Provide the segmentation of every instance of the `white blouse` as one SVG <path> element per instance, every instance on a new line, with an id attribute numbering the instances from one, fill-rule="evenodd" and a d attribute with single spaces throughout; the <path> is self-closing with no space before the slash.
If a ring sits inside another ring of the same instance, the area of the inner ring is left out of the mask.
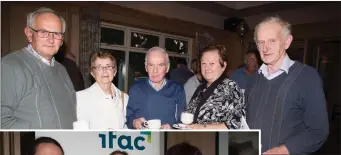
<path id="1" fill-rule="evenodd" d="M 92 86 L 84 90 L 76 92 L 77 98 L 77 121 L 84 121 L 88 123 L 90 129 L 98 130 L 119 129 L 125 129 L 127 128 L 125 124 L 126 120 L 126 107 L 128 102 L 129 96 L 124 93 L 124 104 L 122 101 L 122 96 L 121 91 L 112 84 L 112 92 L 115 92 L 115 95 L 106 95 L 100 87 L 96 81 Z"/>

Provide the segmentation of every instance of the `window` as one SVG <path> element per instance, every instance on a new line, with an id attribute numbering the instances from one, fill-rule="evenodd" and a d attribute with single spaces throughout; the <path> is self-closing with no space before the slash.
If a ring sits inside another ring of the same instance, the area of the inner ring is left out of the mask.
<path id="1" fill-rule="evenodd" d="M 113 82 L 118 88 L 127 92 L 135 80 L 143 79 L 148 77 L 144 64 L 146 51 L 154 46 L 158 46 L 166 49 L 169 54 L 170 62 L 170 70 L 176 68 L 176 63 L 177 59 L 185 59 L 189 62 L 189 52 L 191 51 L 192 39 L 180 36 L 178 36 L 152 31 L 146 30 L 130 27 L 107 23 L 101 22 L 101 51 L 109 51 L 115 58 L 117 62 L 117 73 L 113 81 Z"/>
<path id="2" fill-rule="evenodd" d="M 124 45 L 124 31 L 116 29 L 107 28 L 105 27 L 101 27 L 101 43 L 105 43 L 115 45 Z"/>
<path id="3" fill-rule="evenodd" d="M 180 57 L 170 56 L 169 55 L 170 63 L 170 68 L 176 68 L 177 62 L 179 59 L 185 59 L 188 65 L 189 63 L 187 62 L 189 62 L 187 58 Z"/>
<path id="4" fill-rule="evenodd" d="M 165 49 L 168 51 L 175 52 L 179 54 L 187 54 L 188 50 L 187 52 L 188 45 L 188 41 L 174 39 L 170 38 L 166 38 L 165 41 Z"/>
<path id="5" fill-rule="evenodd" d="M 153 47 L 155 46 L 159 46 L 159 37 L 157 36 L 145 34 L 135 32 L 131 32 L 131 47 L 142 48 L 148 49 Z"/>

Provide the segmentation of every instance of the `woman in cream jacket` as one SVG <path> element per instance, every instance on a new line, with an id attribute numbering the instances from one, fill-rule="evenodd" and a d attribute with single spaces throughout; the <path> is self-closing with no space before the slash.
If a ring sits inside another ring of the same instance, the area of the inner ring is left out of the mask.
<path id="1" fill-rule="evenodd" d="M 86 89 L 81 91 L 77 91 L 77 116 L 78 122 L 86 122 L 87 126 L 91 129 L 99 130 L 118 129 L 122 129 L 126 128 L 125 121 L 126 123 L 126 107 L 129 96 L 117 88 L 112 82 L 113 79 L 117 72 L 116 61 L 114 57 L 110 53 L 104 52 L 97 52 L 92 55 L 91 60 L 91 74 L 96 81 L 93 85 Z"/>

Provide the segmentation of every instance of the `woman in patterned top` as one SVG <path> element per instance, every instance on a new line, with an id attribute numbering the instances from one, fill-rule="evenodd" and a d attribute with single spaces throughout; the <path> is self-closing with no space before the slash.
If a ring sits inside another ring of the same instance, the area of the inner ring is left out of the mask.
<path id="1" fill-rule="evenodd" d="M 203 49 L 200 57 L 201 61 L 201 72 L 204 79 L 208 82 L 199 85 L 191 99 L 187 108 L 187 112 L 194 114 L 194 119 L 193 124 L 186 126 L 192 129 L 241 129 L 241 121 L 242 117 L 245 117 L 244 94 L 235 82 L 227 78 L 224 73 L 227 65 L 227 55 L 225 47 L 221 45 L 208 45 Z"/>

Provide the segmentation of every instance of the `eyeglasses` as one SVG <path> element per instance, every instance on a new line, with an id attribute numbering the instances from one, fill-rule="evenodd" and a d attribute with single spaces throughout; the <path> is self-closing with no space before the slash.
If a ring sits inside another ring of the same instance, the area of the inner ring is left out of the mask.
<path id="1" fill-rule="evenodd" d="M 30 29 L 36 32 L 37 32 L 38 36 L 39 37 L 43 38 L 47 38 L 51 35 L 52 35 L 54 39 L 62 40 L 64 37 L 64 33 L 58 32 L 52 32 L 44 30 L 36 30 L 30 27 L 29 27 Z"/>
<path id="2" fill-rule="evenodd" d="M 95 67 L 91 67 L 97 71 L 109 70 L 113 70 L 116 66 L 107 66 L 103 67 L 101 66 L 97 66 Z"/>

